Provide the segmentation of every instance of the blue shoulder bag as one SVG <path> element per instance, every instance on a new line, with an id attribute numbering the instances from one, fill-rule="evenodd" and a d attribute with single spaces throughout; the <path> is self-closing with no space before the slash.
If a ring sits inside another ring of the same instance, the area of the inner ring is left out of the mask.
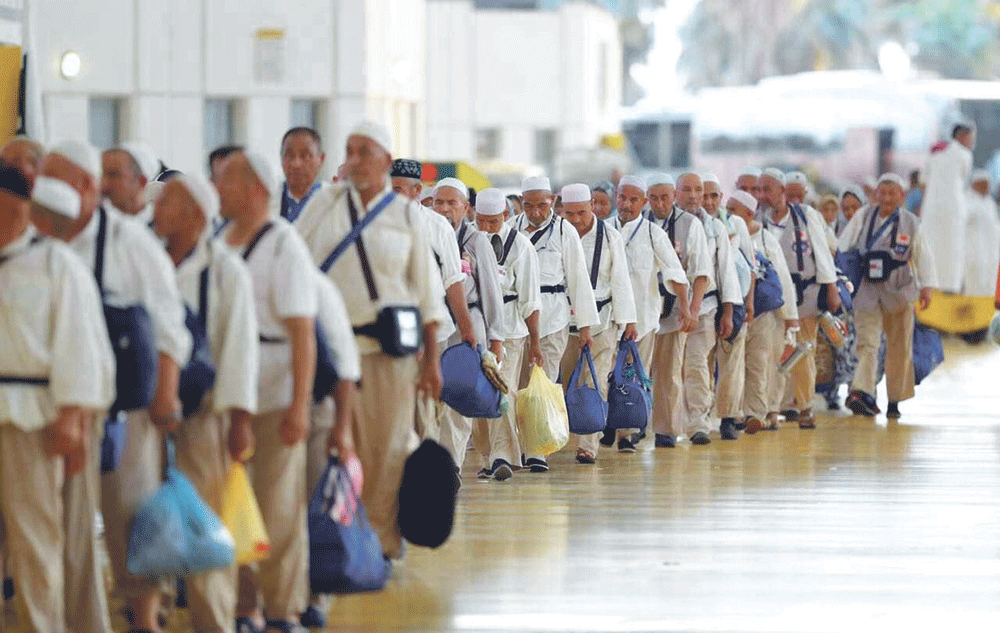
<path id="1" fill-rule="evenodd" d="M 441 358 L 442 385 L 441 400 L 465 418 L 500 418 L 501 393 L 486 376 L 482 368 L 481 346 L 478 351 L 465 341 L 446 349 Z"/>
<path id="2" fill-rule="evenodd" d="M 757 251 L 757 261 L 762 272 L 757 278 L 754 296 L 754 312 L 756 316 L 779 309 L 784 305 L 783 293 L 779 276 L 771 261 L 761 253 Z"/>
<path id="3" fill-rule="evenodd" d="M 606 425 L 608 414 L 608 405 L 603 398 L 599 390 L 586 384 L 578 385 L 586 362 L 595 385 L 597 384 L 597 376 L 589 346 L 584 346 L 577 363 L 570 377 L 565 394 L 565 399 L 568 415 L 570 432 L 580 435 L 584 435 L 596 433 L 603 431 Z"/>
<path id="4" fill-rule="evenodd" d="M 643 429 L 647 426 L 652 408 L 651 384 L 644 371 L 637 344 L 631 340 L 622 340 L 619 344 L 616 362 L 609 381 L 608 400 L 608 427 L 614 429 Z"/>

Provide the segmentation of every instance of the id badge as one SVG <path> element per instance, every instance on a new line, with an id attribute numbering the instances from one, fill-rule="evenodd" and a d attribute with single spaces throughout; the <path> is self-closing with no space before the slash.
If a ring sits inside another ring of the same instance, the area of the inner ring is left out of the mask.
<path id="1" fill-rule="evenodd" d="M 869 262 L 868 278 L 875 281 L 883 280 L 884 276 L 884 261 L 880 259 L 871 259 Z"/>

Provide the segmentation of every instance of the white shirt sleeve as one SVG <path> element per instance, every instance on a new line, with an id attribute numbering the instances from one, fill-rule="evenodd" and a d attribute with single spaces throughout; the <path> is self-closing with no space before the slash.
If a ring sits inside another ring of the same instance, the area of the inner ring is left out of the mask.
<path id="1" fill-rule="evenodd" d="M 540 288 L 540 267 L 536 251 L 528 239 L 519 233 L 515 240 L 518 248 L 516 278 L 515 283 L 516 291 L 518 296 L 519 314 L 522 319 L 526 320 L 535 312 L 541 310 L 542 304 Z"/>
<path id="2" fill-rule="evenodd" d="M 841 252 L 847 252 L 860 247 L 862 230 L 864 226 L 864 220 L 869 207 L 865 206 L 857 211 L 844 229 L 838 241 L 838 250 Z"/>
<path id="3" fill-rule="evenodd" d="M 918 229 L 913 237 L 912 252 L 912 256 L 911 260 L 915 274 L 917 284 L 919 288 L 936 288 L 938 285 L 938 280 L 936 276 L 936 269 L 933 252 L 928 247 L 924 238 L 923 231 Z"/>
<path id="4" fill-rule="evenodd" d="M 130 266 L 130 274 L 139 280 L 141 303 L 149 312 L 154 326 L 158 351 L 168 356 L 181 367 L 185 366 L 190 358 L 192 342 L 190 334 L 185 325 L 185 312 L 182 299 L 177 285 L 175 269 L 172 262 L 163 247 L 146 227 L 131 221 L 120 221 L 115 224 L 122 233 L 118 246 L 123 249 Z"/>
<path id="5" fill-rule="evenodd" d="M 734 257 L 735 253 L 730 241 L 727 228 L 719 219 L 713 219 L 717 229 L 716 245 L 718 252 L 718 260 L 717 283 L 719 287 L 720 303 L 730 303 L 736 305 L 743 305 L 743 299 Z"/>
<path id="6" fill-rule="evenodd" d="M 666 231 L 654 223 L 650 223 L 652 246 L 657 270 L 661 275 L 665 286 L 669 292 L 673 293 L 673 289 L 668 282 L 672 282 L 688 287 L 688 278 Z"/>
<path id="7" fill-rule="evenodd" d="M 826 225 L 817 212 L 810 207 L 805 209 L 805 213 L 809 235 L 816 264 L 816 284 L 823 284 L 835 283 L 837 279 L 836 274 L 836 269 L 830 248 L 826 230 Z"/>
<path id="8" fill-rule="evenodd" d="M 232 409 L 258 413 L 258 382 L 260 378 L 260 345 L 250 344 L 258 338 L 258 327 L 253 287 L 249 271 L 239 257 L 227 251 L 220 245 L 215 243 L 214 262 L 211 272 L 213 293 L 210 297 L 217 300 L 218 306 L 210 306 L 209 312 L 216 315 L 212 329 L 213 351 L 216 368 L 216 379 L 213 389 L 213 407 L 216 412 L 222 412 Z"/>
<path id="9" fill-rule="evenodd" d="M 714 273 L 712 259 L 706 234 L 700 220 L 696 219 L 691 225 L 687 240 L 687 249 L 686 266 L 687 276 L 691 283 L 700 277 L 712 278 Z"/>
<path id="10" fill-rule="evenodd" d="M 275 315 L 282 319 L 301 317 L 315 318 L 318 308 L 317 292 L 313 276 L 303 272 L 316 267 L 301 236 L 289 226 L 277 239 L 276 254 L 272 269 L 274 294 L 273 298 Z"/>
<path id="11" fill-rule="evenodd" d="M 797 292 L 782 248 L 776 237 L 765 229 L 761 229 L 766 254 L 777 272 L 782 289 L 782 296 L 784 304 L 779 310 L 779 316 L 785 320 L 798 320 L 797 297 Z"/>
<path id="12" fill-rule="evenodd" d="M 465 275 L 462 270 L 460 253 L 454 231 L 450 224 L 441 216 L 434 211 L 426 211 L 425 215 L 432 214 L 437 217 L 425 217 L 424 219 L 428 226 L 429 231 L 433 231 L 434 241 L 432 248 L 440 259 L 440 265 L 439 269 L 443 285 L 446 290 L 455 284 L 459 284 L 465 281 Z"/>
<path id="13" fill-rule="evenodd" d="M 596 306 L 596 300 L 590 281 L 590 273 L 587 266 L 581 240 L 576 230 L 567 222 L 563 220 L 561 229 L 562 237 L 562 254 L 568 294 L 574 310 L 576 324 L 578 328 L 591 327 L 600 324 L 600 318 Z"/>
<path id="14" fill-rule="evenodd" d="M 614 321 L 619 324 L 633 324 L 637 322 L 637 309 L 630 277 L 624 244 L 624 240 L 618 232 L 611 229 L 606 232 L 611 250 L 611 291 Z"/>
<path id="15" fill-rule="evenodd" d="M 355 337 L 341 293 L 328 277 L 316 269 L 315 275 L 318 293 L 319 309 L 317 317 L 324 333 L 339 379 L 355 382 L 361 379 L 360 356 Z"/>
<path id="16" fill-rule="evenodd" d="M 424 325 L 441 322 L 450 318 L 444 303 L 444 297 L 440 290 L 440 274 L 438 274 L 438 284 L 434 283 L 430 267 L 434 265 L 432 253 L 424 230 L 424 223 L 419 214 L 427 212 L 415 202 L 409 202 L 406 209 L 411 229 L 411 246 L 407 271 L 407 276 L 421 314 Z"/>
<path id="17" fill-rule="evenodd" d="M 495 254 L 490 244 L 489 239 L 484 233 L 477 232 L 467 247 L 472 250 L 472 257 L 475 264 L 475 269 L 474 273 L 477 284 L 478 297 L 485 320 L 486 326 L 486 336 L 489 341 L 503 341 L 501 333 L 503 317 L 503 294 L 498 271 Z"/>

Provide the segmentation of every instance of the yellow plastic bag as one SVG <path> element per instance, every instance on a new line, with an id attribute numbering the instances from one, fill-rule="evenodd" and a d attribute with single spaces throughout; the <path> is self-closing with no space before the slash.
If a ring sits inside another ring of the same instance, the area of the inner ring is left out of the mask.
<path id="1" fill-rule="evenodd" d="M 535 366 L 532 370 L 528 386 L 516 394 L 516 417 L 522 450 L 527 455 L 549 455 L 558 451 L 569 442 L 569 421 L 562 388 L 551 381 L 540 367 Z"/>
<path id="2" fill-rule="evenodd" d="M 257 502 L 243 465 L 234 462 L 227 476 L 223 493 L 221 519 L 232 535 L 235 542 L 237 564 L 242 565 L 264 560 L 269 554 L 271 546 Z"/>

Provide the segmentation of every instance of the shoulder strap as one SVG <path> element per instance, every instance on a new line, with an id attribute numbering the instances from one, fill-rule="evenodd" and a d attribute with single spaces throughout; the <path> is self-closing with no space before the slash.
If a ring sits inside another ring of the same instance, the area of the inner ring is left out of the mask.
<path id="1" fill-rule="evenodd" d="M 513 227 L 511 227 L 507 238 L 504 244 L 501 258 L 498 262 L 499 265 L 503 266 L 507 259 L 510 251 L 518 233 L 518 231 Z"/>
<path id="2" fill-rule="evenodd" d="M 99 207 L 98 210 L 99 217 L 95 251 L 95 264 L 94 273 L 100 296 L 103 296 L 104 292 L 103 280 L 107 229 L 107 213 L 103 207 Z"/>
<path id="3" fill-rule="evenodd" d="M 286 181 L 282 188 L 280 211 L 280 217 L 287 219 L 288 213 L 288 186 Z"/>
<path id="4" fill-rule="evenodd" d="M 605 234 L 604 221 L 597 218 L 597 233 L 593 260 L 592 264 L 590 277 L 592 289 L 596 289 Z"/>
<path id="5" fill-rule="evenodd" d="M 668 220 L 667 232 L 672 246 L 674 245 L 675 241 L 675 227 L 677 219 L 678 214 L 673 210 Z"/>
<path id="6" fill-rule="evenodd" d="M 553 219 L 546 228 L 541 230 L 537 230 L 530 238 L 532 245 L 537 245 L 537 244 L 545 234 L 551 232 L 553 229 L 555 223 Z"/>
<path id="7" fill-rule="evenodd" d="M 202 270 L 200 275 L 199 296 L 199 316 L 203 323 L 207 323 L 208 305 L 208 296 L 209 276 L 210 266 L 206 265 L 206 267 Z"/>
<path id="8" fill-rule="evenodd" d="M 334 249 L 320 267 L 325 274 L 333 265 L 354 242 L 359 240 L 362 232 L 379 214 L 383 212 L 396 197 L 396 192 L 390 192 L 359 222 L 357 218 L 357 213 L 349 190 L 347 193 L 349 210 L 351 214 L 352 229 Z M 363 243 L 359 242 L 358 249 L 363 251 Z M 362 258 L 364 268 L 367 256 Z"/>
<path id="9" fill-rule="evenodd" d="M 866 251 L 870 251 L 876 242 L 878 241 L 892 223 L 893 231 L 891 239 L 891 246 L 895 247 L 896 243 L 900 218 L 900 214 L 898 209 L 884 222 L 877 232 L 873 231 L 878 215 L 879 207 L 874 207 L 872 216 L 869 223 L 867 235 L 865 243 Z"/>
<path id="10" fill-rule="evenodd" d="M 468 224 L 463 222 L 461 227 L 457 236 L 457 240 L 460 254 L 462 253 L 464 246 L 465 240 L 465 236 L 467 232 L 468 228 Z"/>
<path id="11" fill-rule="evenodd" d="M 800 221 L 797 212 L 802 212 L 797 205 L 789 205 L 789 210 L 794 228 L 794 237 L 797 265 L 797 270 L 800 274 L 804 269 L 804 262 L 803 257 L 804 243 L 801 237 Z M 804 216 L 802 219 L 805 220 Z"/>
<path id="12" fill-rule="evenodd" d="M 268 222 L 262 227 L 246 247 L 242 256 L 245 261 L 248 261 L 250 256 L 266 233 L 273 227 L 273 223 Z"/>

